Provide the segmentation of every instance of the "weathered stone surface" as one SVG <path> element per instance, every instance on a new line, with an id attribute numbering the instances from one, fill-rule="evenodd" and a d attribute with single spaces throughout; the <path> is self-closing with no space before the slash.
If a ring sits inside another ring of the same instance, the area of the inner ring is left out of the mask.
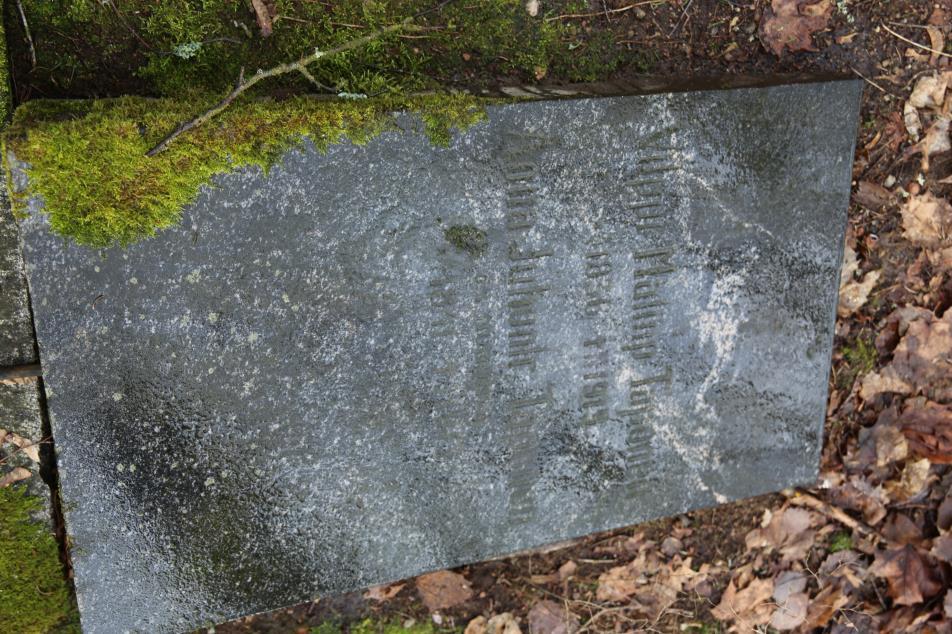
<path id="1" fill-rule="evenodd" d="M 19 468 L 27 469 L 33 475 L 18 486 L 26 486 L 32 495 L 42 498 L 44 502 L 42 510 L 36 514 L 35 519 L 44 522 L 52 528 L 52 514 L 50 504 L 50 489 L 41 476 L 41 464 L 43 436 L 37 383 L 35 379 L 28 379 L 21 382 L 6 384 L 0 383 L 0 437 L 6 432 L 4 440 L 0 444 L 0 477 Z"/>
<path id="2" fill-rule="evenodd" d="M 221 177 L 186 213 L 183 225 L 125 251 L 91 252 L 50 235 L 37 200 L 23 230 L 66 509 L 85 631 L 172 631 L 648 519 L 810 481 L 816 476 L 861 83 L 836 82 L 744 90 L 518 104 L 492 108 L 489 120 L 438 149 L 418 134 L 387 134 L 364 147 L 336 146 L 325 157 L 309 149 L 290 153 L 266 176 L 253 169 Z"/>
<path id="3" fill-rule="evenodd" d="M 0 187 L 0 367 L 30 363 L 35 361 L 34 344 L 26 282 L 23 271 L 23 263 L 18 243 L 16 223 L 11 213 L 5 188 Z"/>

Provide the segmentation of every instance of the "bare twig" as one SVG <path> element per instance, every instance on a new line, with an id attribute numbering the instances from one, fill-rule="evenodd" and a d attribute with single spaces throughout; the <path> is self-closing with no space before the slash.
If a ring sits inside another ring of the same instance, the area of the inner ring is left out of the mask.
<path id="1" fill-rule="evenodd" d="M 37 60 L 35 48 L 31 33 L 24 10 L 22 5 L 21 0 L 16 0 L 16 4 L 24 30 L 26 40 L 28 44 L 31 59 L 32 69 L 35 69 L 37 65 Z"/>
<path id="2" fill-rule="evenodd" d="M 796 491 L 789 493 L 785 490 L 784 494 L 792 505 L 803 506 L 815 510 L 847 527 L 865 537 L 869 537 L 880 541 L 883 537 L 867 525 L 851 517 L 840 509 L 829 504 L 804 491 Z"/>
<path id="3" fill-rule="evenodd" d="M 625 12 L 637 7 L 656 4 L 663 4 L 669 0 L 645 0 L 614 9 L 606 9 L 602 11 L 588 13 L 566 14 L 548 17 L 543 20 L 547 22 L 550 21 L 590 17 L 601 16 L 606 16 L 617 13 Z"/>
<path id="4" fill-rule="evenodd" d="M 165 150 L 171 142 L 181 135 L 205 123 L 222 112 L 243 93 L 264 79 L 293 72 L 303 73 L 308 76 L 307 66 L 321 59 L 339 54 L 362 46 L 390 33 L 413 28 L 412 17 L 403 21 L 358 38 L 353 39 L 327 51 L 314 50 L 311 54 L 305 56 L 294 62 L 284 63 L 267 70 L 259 70 L 246 81 L 243 68 L 234 89 L 208 110 L 188 121 L 181 124 L 146 153 L 150 158 Z"/>
<path id="5" fill-rule="evenodd" d="M 853 72 L 862 79 L 880 91 L 886 93 L 887 91 L 882 87 L 868 78 L 853 67 L 849 67 Z"/>
<path id="6" fill-rule="evenodd" d="M 952 54 L 947 53 L 919 43 L 905 37 L 891 29 L 883 23 L 882 27 L 888 32 L 899 39 L 913 46 L 929 52 L 934 55 L 942 56 L 952 58 Z"/>

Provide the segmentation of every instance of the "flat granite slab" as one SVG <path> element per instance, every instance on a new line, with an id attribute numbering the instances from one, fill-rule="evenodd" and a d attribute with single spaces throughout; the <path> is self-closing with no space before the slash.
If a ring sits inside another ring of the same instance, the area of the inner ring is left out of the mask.
<path id="1" fill-rule="evenodd" d="M 489 108 L 489 117 L 442 148 L 430 146 L 414 120 L 364 146 L 338 145 L 323 156 L 310 147 L 290 153 L 266 176 L 254 168 L 220 177 L 186 212 L 182 225 L 134 247 L 98 252 L 67 244 L 49 232 L 38 200 L 22 230 L 60 471 L 83 624 L 87 633 L 176 631 L 598 531 L 813 481 L 817 473 L 861 83 L 844 81 L 737 90 L 521 103 Z"/>

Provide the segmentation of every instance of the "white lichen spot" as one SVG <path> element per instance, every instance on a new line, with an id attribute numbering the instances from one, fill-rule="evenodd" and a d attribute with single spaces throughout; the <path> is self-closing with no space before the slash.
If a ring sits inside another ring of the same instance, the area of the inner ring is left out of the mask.
<path id="1" fill-rule="evenodd" d="M 130 473 L 134 473 L 135 472 L 137 467 L 136 466 L 135 464 L 130 464 L 128 468 Z"/>
<path id="2" fill-rule="evenodd" d="M 287 293 L 282 293 L 282 295 L 281 297 L 283 302 L 286 303 L 290 303 L 290 299 Z"/>
<path id="3" fill-rule="evenodd" d="M 132 285 L 137 285 L 138 283 L 138 279 L 135 277 L 133 277 L 129 279 L 129 283 Z"/>
<path id="4" fill-rule="evenodd" d="M 118 402 L 124 399 L 124 394 L 120 392 L 116 392 L 112 394 L 112 396 L 113 400 L 117 402 Z"/>
<path id="5" fill-rule="evenodd" d="M 220 316 L 218 312 L 209 312 L 207 318 L 210 324 L 216 324 L 218 321 Z"/>
<path id="6" fill-rule="evenodd" d="M 296 304 L 294 305 L 292 305 L 291 309 L 293 312 L 297 312 L 300 310 L 300 306 Z"/>
<path id="7" fill-rule="evenodd" d="M 210 375 L 214 373 L 215 372 L 215 368 L 213 367 L 209 367 L 207 371 L 208 374 Z"/>
<path id="8" fill-rule="evenodd" d="M 193 269 L 185 278 L 188 283 L 193 284 L 198 283 L 201 278 L 201 273 L 199 269 Z"/>
<path id="9" fill-rule="evenodd" d="M 125 468 L 124 464 L 121 463 L 117 463 L 116 466 L 116 470 L 121 473 L 124 472 Z"/>
<path id="10" fill-rule="evenodd" d="M 206 487 L 210 487 L 214 485 L 216 481 L 213 477 L 208 477 L 204 482 L 204 486 Z"/>
<path id="11" fill-rule="evenodd" d="M 258 341 L 259 337 L 258 333 L 253 333 L 248 334 L 247 341 L 250 343 L 254 343 Z"/>

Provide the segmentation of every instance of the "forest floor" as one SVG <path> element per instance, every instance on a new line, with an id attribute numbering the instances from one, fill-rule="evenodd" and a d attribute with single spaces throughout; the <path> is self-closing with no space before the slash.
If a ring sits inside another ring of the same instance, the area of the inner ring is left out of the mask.
<path id="1" fill-rule="evenodd" d="M 949 139 L 952 104 L 952 0 L 689 0 L 558 2 L 526 2 L 528 19 L 560 27 L 542 34 L 557 39 L 542 55 L 516 65 L 486 49 L 453 51 L 455 63 L 441 66 L 440 83 L 458 86 L 524 84 L 654 76 L 679 80 L 719 76 L 833 72 L 864 79 L 866 86 L 858 144 L 820 479 L 815 487 L 746 500 L 586 538 L 552 550 L 476 564 L 235 621 L 215 628 L 215 632 L 460 631 L 470 634 L 532 632 L 952 632 L 952 398 L 952 156 Z M 7 21 L 17 98 L 106 96 L 124 92 L 161 93 L 171 85 L 135 70 L 147 61 L 126 54 L 150 44 L 147 28 L 116 9 L 122 41 L 111 48 L 114 59 L 93 59 L 88 67 L 43 61 L 44 50 L 56 48 L 55 27 L 36 23 L 34 64 L 23 32 L 8 7 Z M 74 78 L 97 67 L 103 71 L 87 84 Z M 595 49 L 600 62 L 572 60 Z M 283 3 L 268 3 L 278 16 Z M 290 22 L 275 21 L 275 33 Z"/>

